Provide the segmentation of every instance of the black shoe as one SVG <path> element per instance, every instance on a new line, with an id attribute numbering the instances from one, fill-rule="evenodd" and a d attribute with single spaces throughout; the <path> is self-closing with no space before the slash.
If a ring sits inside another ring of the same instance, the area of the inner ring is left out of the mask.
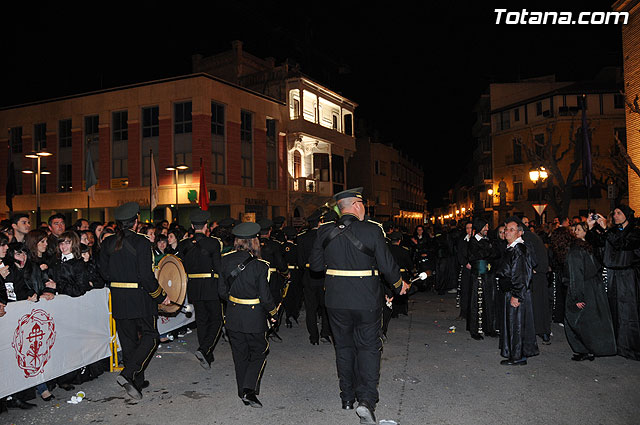
<path id="1" fill-rule="evenodd" d="M 313 345 L 319 345 L 319 341 L 310 340 L 310 343 Z"/>
<path id="2" fill-rule="evenodd" d="M 13 399 L 9 401 L 8 407 L 12 407 L 19 408 L 25 410 L 30 409 L 37 406 L 36 404 L 30 403 L 29 402 L 13 398 Z"/>
<path id="3" fill-rule="evenodd" d="M 356 401 L 354 400 L 342 400 L 342 408 L 345 410 L 353 410 L 353 405 L 354 405 Z"/>
<path id="4" fill-rule="evenodd" d="M 262 403 L 258 400 L 256 395 L 254 391 L 249 391 L 247 392 L 243 393 L 242 400 L 245 404 L 255 408 L 262 408 Z"/>
<path id="5" fill-rule="evenodd" d="M 551 345 L 550 338 L 549 334 L 546 334 L 546 333 L 542 335 L 543 344 L 547 345 Z"/>
<path id="6" fill-rule="evenodd" d="M 499 363 L 502 365 L 509 366 L 520 366 L 527 365 L 527 361 L 526 359 L 524 360 L 520 360 L 516 361 L 510 360 L 503 360 Z"/>
<path id="7" fill-rule="evenodd" d="M 58 384 L 58 386 L 62 389 L 66 391 L 71 391 L 75 390 L 75 386 L 71 384 Z"/>
<path id="8" fill-rule="evenodd" d="M 195 357 L 199 360 L 200 364 L 204 369 L 208 370 L 211 368 L 210 363 L 205 357 L 205 356 L 200 350 L 196 350 L 195 355 Z"/>
<path id="9" fill-rule="evenodd" d="M 49 396 L 45 397 L 44 398 L 41 394 L 41 399 L 44 401 L 48 401 L 46 402 L 53 400 L 51 399 L 55 399 L 55 396 L 54 395 L 50 393 Z"/>
<path id="10" fill-rule="evenodd" d="M 579 354 L 574 354 L 571 359 L 571 360 L 576 361 L 582 361 L 586 360 L 593 361 L 595 358 L 595 356 L 591 354 L 583 353 L 577 353 Z"/>
<path id="11" fill-rule="evenodd" d="M 376 425 L 377 423 L 374 412 L 374 408 L 364 401 L 360 401 L 356 409 L 356 413 L 360 419 L 360 424 L 365 424 Z"/>
<path id="12" fill-rule="evenodd" d="M 119 375 L 117 379 L 117 383 L 124 388 L 128 395 L 134 399 L 139 400 L 143 398 L 141 393 L 132 382 L 122 375 Z"/>
<path id="13" fill-rule="evenodd" d="M 471 336 L 474 340 L 482 340 L 485 338 L 482 335 L 478 334 L 476 334 L 472 333 Z"/>
<path id="14" fill-rule="evenodd" d="M 331 340 L 330 337 L 326 336 L 322 336 L 320 339 L 321 342 L 331 344 Z"/>
<path id="15" fill-rule="evenodd" d="M 145 388 L 149 387 L 150 384 L 148 380 L 144 380 L 142 384 L 139 386 L 136 385 L 136 388 L 140 391 Z"/>

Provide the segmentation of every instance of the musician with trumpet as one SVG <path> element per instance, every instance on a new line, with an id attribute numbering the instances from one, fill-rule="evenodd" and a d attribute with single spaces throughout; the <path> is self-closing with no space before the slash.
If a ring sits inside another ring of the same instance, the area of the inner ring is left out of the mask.
<path id="1" fill-rule="evenodd" d="M 141 390 L 150 384 L 144 380 L 144 372 L 159 342 L 159 337 L 156 320 L 158 316 L 158 304 L 169 305 L 171 301 L 158 282 L 153 272 L 153 263 L 151 242 L 144 236 L 134 232 L 138 222 L 139 205 L 134 202 L 128 202 L 117 208 L 114 214 L 118 229 L 115 235 L 104 239 L 99 256 L 100 272 L 105 281 L 109 282 L 112 304 L 112 315 L 115 320 L 122 351 L 124 367 L 116 381 L 134 399 L 142 399 Z"/>

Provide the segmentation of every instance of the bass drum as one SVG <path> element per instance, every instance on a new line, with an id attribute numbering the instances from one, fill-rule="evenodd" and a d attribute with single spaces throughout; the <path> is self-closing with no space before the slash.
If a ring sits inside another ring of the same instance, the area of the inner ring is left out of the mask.
<path id="1" fill-rule="evenodd" d="M 163 305 L 158 306 L 159 311 L 168 314 L 177 313 L 180 309 L 179 305 L 183 304 L 185 300 L 187 288 L 187 275 L 181 260 L 176 255 L 166 254 L 160 261 L 155 271 L 156 278 L 161 286 L 167 294 L 171 301 L 177 304 Z"/>

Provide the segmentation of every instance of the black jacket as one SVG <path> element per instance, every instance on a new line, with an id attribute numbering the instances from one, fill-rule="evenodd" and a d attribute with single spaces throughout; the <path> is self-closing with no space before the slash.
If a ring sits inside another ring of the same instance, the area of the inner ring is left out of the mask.
<path id="1" fill-rule="evenodd" d="M 221 255 L 222 243 L 218 238 L 208 237 L 201 233 L 197 233 L 191 238 L 182 240 L 177 246 L 178 256 L 183 262 L 185 270 L 188 275 L 203 274 L 211 274 L 211 277 L 203 278 L 189 278 L 187 286 L 187 294 L 189 301 L 219 300 L 218 283 L 219 279 L 214 276 L 214 274 L 219 275 L 221 268 Z"/>
<path id="2" fill-rule="evenodd" d="M 532 258 L 525 243 L 517 243 L 514 247 L 507 247 L 505 260 L 502 263 L 496 274 L 499 280 L 501 289 L 506 292 L 511 291 L 511 296 L 517 298 L 521 301 L 524 299 L 524 293 L 530 288 L 530 284 L 533 272 L 533 263 Z"/>
<path id="3" fill-rule="evenodd" d="M 228 330 L 247 333 L 259 333 L 267 331 L 267 316 L 276 314 L 276 307 L 273 301 L 268 282 L 269 274 L 269 265 L 266 261 L 256 258 L 249 262 L 233 281 L 230 274 L 251 255 L 246 251 L 232 251 L 222 256 L 221 280 L 219 287 L 219 295 L 221 299 L 227 300 L 225 326 Z M 251 305 L 248 300 L 255 300 Z"/>
<path id="4" fill-rule="evenodd" d="M 112 311 L 114 319 L 132 319 L 152 316 L 157 317 L 158 313 L 157 305 L 163 302 L 166 297 L 166 293 L 159 285 L 153 271 L 153 260 L 151 243 L 145 236 L 137 234 L 130 230 L 124 230 L 121 250 L 115 250 L 119 234 L 110 236 L 103 240 L 98 261 L 100 273 L 105 281 L 109 282 L 112 300 Z"/>
<path id="5" fill-rule="evenodd" d="M 311 270 L 320 272 L 325 270 L 352 271 L 376 271 L 399 292 L 402 286 L 402 281 L 398 266 L 385 242 L 384 233 L 380 224 L 370 220 L 360 221 L 353 214 L 345 214 L 335 223 L 330 222 L 319 227 L 309 262 Z M 327 274 L 324 281 L 325 287 L 325 303 L 328 308 L 369 310 L 381 308 L 384 302 L 383 289 L 380 276 L 374 272 L 368 276 L 346 276 Z M 335 228 L 342 225 L 347 226 L 346 230 L 334 238 L 325 248 L 323 244 Z M 356 247 L 345 232 L 351 232 L 372 255 L 367 254 Z"/>
<path id="6" fill-rule="evenodd" d="M 84 295 L 91 287 L 89 284 L 89 274 L 82 258 L 73 258 L 63 262 L 59 260 L 51 268 L 50 274 L 52 278 L 56 283 L 56 289 L 58 293 L 68 295 L 72 297 L 76 297 Z"/>

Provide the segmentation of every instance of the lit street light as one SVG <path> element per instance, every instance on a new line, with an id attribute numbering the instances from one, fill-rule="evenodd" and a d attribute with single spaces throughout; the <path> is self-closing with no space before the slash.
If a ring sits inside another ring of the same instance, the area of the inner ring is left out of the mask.
<path id="1" fill-rule="evenodd" d="M 165 169 L 169 171 L 175 171 L 175 190 L 176 200 L 175 204 L 176 212 L 176 217 L 175 219 L 177 223 L 179 220 L 179 211 L 178 202 L 179 204 L 178 195 L 178 175 L 179 171 L 186 170 L 189 168 L 186 164 L 182 164 L 178 165 L 171 165 L 166 167 Z"/>
<path id="2" fill-rule="evenodd" d="M 41 158 L 44 157 L 52 156 L 51 152 L 43 151 L 39 151 L 35 152 L 31 152 L 24 155 L 27 158 L 36 159 L 37 163 L 36 171 L 29 169 L 21 170 L 25 174 L 35 174 L 35 182 L 36 202 L 37 206 L 36 211 L 36 226 L 39 226 L 41 219 L 40 195 L 41 191 L 41 176 L 50 174 L 51 173 L 45 170 L 41 170 Z"/>
<path id="3" fill-rule="evenodd" d="M 545 168 L 541 166 L 536 169 L 530 171 L 529 174 L 530 180 L 538 187 L 539 193 L 539 201 L 538 205 L 540 205 L 541 210 L 535 209 L 539 216 L 539 224 L 542 225 L 542 213 L 544 212 L 544 208 L 542 206 L 542 185 L 548 177 L 548 173 Z"/>

